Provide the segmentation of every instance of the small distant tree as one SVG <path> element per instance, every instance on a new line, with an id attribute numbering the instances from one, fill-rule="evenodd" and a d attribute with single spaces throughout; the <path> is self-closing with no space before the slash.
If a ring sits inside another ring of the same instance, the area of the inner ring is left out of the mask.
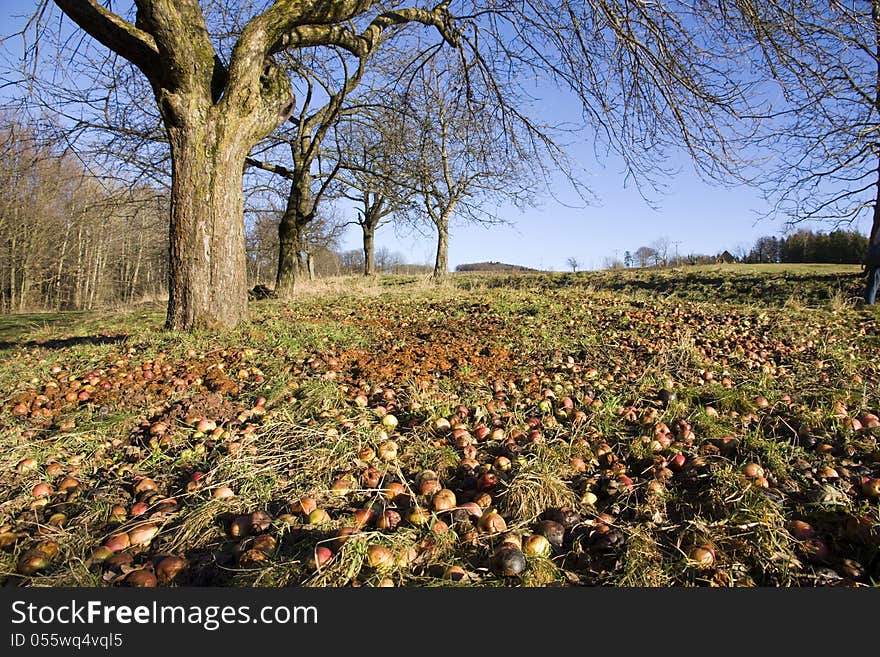
<path id="1" fill-rule="evenodd" d="M 637 249 L 635 253 L 635 257 L 639 267 L 647 267 L 656 257 L 656 252 L 653 248 L 646 246 L 642 246 Z"/>
<path id="2" fill-rule="evenodd" d="M 391 274 L 396 273 L 402 267 L 407 264 L 404 257 L 401 253 L 392 251 L 385 247 L 381 247 L 376 249 L 374 254 L 376 270 L 381 273 L 387 273 Z"/>
<path id="3" fill-rule="evenodd" d="M 567 266 L 573 271 L 571 272 L 576 272 L 581 264 L 575 257 L 569 257 L 566 262 Z"/>
<path id="4" fill-rule="evenodd" d="M 364 257 L 364 276 L 376 274 L 375 234 L 380 226 L 391 221 L 396 213 L 403 211 L 406 205 L 412 203 L 413 189 L 400 183 L 398 156 L 404 147 L 407 137 L 395 108 L 378 106 L 348 116 L 338 129 L 337 140 L 342 148 L 340 177 L 345 188 L 341 195 L 354 204 L 356 218 L 348 223 L 357 225 L 361 228 Z M 383 95 L 388 90 L 376 90 L 376 95 Z"/>
<path id="5" fill-rule="evenodd" d="M 765 236 L 758 239 L 747 256 L 747 262 L 752 263 L 776 263 L 780 262 L 780 255 L 781 243 L 776 237 L 770 236 Z"/>
<path id="6" fill-rule="evenodd" d="M 340 268 L 334 255 L 329 255 L 337 245 L 345 226 L 333 206 L 322 209 L 306 224 L 299 226 L 297 250 L 291 254 L 296 260 L 296 266 L 301 274 L 311 280 L 318 276 L 335 275 Z M 279 261 L 280 239 L 284 231 L 279 229 L 279 224 L 285 222 L 285 214 L 288 208 L 271 205 L 269 209 L 259 208 L 248 212 L 254 217 L 246 224 L 248 278 L 249 284 L 277 282 L 277 270 Z"/>
<path id="7" fill-rule="evenodd" d="M 624 254 L 623 262 L 624 268 L 629 268 L 633 266 L 633 257 L 630 251 L 626 250 Z"/>
<path id="8" fill-rule="evenodd" d="M 668 265 L 668 254 L 670 245 L 670 241 L 668 237 L 661 237 L 652 242 L 651 246 L 655 252 L 653 257 L 656 265 L 664 267 Z"/>
<path id="9" fill-rule="evenodd" d="M 328 248 L 321 248 L 309 255 L 311 256 L 312 272 L 314 276 L 319 278 L 337 276 L 341 274 L 341 268 L 339 258 L 336 252 Z"/>

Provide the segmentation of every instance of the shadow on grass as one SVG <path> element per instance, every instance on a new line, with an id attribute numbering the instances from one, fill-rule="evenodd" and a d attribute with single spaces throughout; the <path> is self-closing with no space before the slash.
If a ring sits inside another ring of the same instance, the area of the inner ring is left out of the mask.
<path id="1" fill-rule="evenodd" d="M 128 333 L 112 333 L 95 330 L 94 335 L 59 337 L 63 335 L 90 329 L 84 327 L 83 323 L 96 317 L 95 313 L 80 311 L 71 312 L 37 313 L 0 315 L 0 350 L 15 348 L 27 348 L 42 347 L 48 349 L 61 349 L 83 345 L 98 345 L 118 343 L 128 338 Z"/>
<path id="2" fill-rule="evenodd" d="M 63 349 L 77 346 L 86 345 L 95 346 L 118 343 L 122 342 L 128 338 L 128 334 L 111 335 L 81 336 L 53 339 L 34 339 L 23 341 L 0 341 L 0 350 L 23 347 L 28 348 L 42 347 L 48 349 Z"/>
<path id="3" fill-rule="evenodd" d="M 859 274 L 791 273 L 776 275 L 759 272 L 745 272 L 734 275 L 721 275 L 704 272 L 685 272 L 676 274 L 657 272 L 635 278 L 611 274 L 590 282 L 597 288 L 626 294 L 638 291 L 648 295 L 666 296 L 689 301 L 719 301 L 781 306 L 794 297 L 808 305 L 820 305 L 836 297 L 853 300 L 859 296 L 863 285 L 863 277 Z"/>
<path id="4" fill-rule="evenodd" d="M 66 311 L 58 312 L 20 313 L 0 314 L 0 341 L 12 341 L 20 339 L 33 332 L 50 329 L 55 330 L 69 328 L 82 321 L 93 317 L 91 313 L 84 311 Z"/>
<path id="5" fill-rule="evenodd" d="M 466 289 L 474 284 L 488 288 L 548 289 L 587 288 L 593 290 L 645 297 L 669 297 L 681 300 L 745 303 L 781 306 L 793 298 L 810 305 L 822 305 L 835 298 L 857 303 L 864 285 L 864 275 L 858 272 L 797 269 L 762 270 L 745 266 L 732 266 L 716 271 L 699 268 L 626 270 L 547 274 L 521 277 L 499 275 L 459 280 L 458 284 Z"/>

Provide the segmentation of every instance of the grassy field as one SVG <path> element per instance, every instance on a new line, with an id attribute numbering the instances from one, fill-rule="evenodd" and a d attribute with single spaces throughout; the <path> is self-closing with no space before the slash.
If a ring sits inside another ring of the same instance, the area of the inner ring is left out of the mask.
<path id="1" fill-rule="evenodd" d="M 101 313 L 0 316 L 0 582 L 9 586 L 377 586 L 874 586 L 880 583 L 879 309 L 859 306 L 860 268 L 812 265 L 793 267 L 735 265 L 659 271 L 459 275 L 438 286 L 419 278 L 333 279 L 304 288 L 292 302 L 254 301 L 249 324 L 230 334 L 181 336 L 163 332 L 161 306 Z"/>

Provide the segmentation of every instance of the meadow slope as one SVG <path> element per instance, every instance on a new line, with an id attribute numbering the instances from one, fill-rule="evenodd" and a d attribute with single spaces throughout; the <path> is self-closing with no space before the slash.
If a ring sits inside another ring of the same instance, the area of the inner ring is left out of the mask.
<path id="1" fill-rule="evenodd" d="M 455 275 L 439 286 L 420 278 L 334 279 L 306 286 L 293 302 L 252 301 L 250 324 L 225 335 L 177 335 L 162 331 L 163 307 L 153 306 L 87 313 L 0 316 L 0 583 L 10 586 L 351 586 L 531 586 L 558 585 L 670 586 L 868 586 L 880 583 L 880 393 L 880 310 L 859 306 L 859 267 L 805 266 L 713 266 L 664 271 Z"/>

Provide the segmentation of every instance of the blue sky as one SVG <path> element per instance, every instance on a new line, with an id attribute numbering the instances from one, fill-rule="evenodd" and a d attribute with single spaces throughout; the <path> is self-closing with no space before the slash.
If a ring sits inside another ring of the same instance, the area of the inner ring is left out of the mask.
<path id="1" fill-rule="evenodd" d="M 686 157 L 668 163 L 681 172 L 665 181 L 666 190 L 652 196 L 657 209 L 652 208 L 632 185 L 626 187 L 620 163 L 612 158 L 602 163 L 594 161 L 592 145 L 585 143 L 573 148 L 572 154 L 590 174 L 584 181 L 598 198 L 598 202 L 586 207 L 566 207 L 570 205 L 584 205 L 580 199 L 560 185 L 556 191 L 565 204 L 546 196 L 537 208 L 522 212 L 512 207 L 503 213 L 509 225 L 483 226 L 453 224 L 450 242 L 450 268 L 467 262 L 498 261 L 542 269 L 564 270 L 569 257 L 576 257 L 585 269 L 601 268 L 606 257 L 622 258 L 626 250 L 632 251 L 661 237 L 666 237 L 672 246 L 671 253 L 717 253 L 725 249 L 749 248 L 758 236 L 782 233 L 784 222 L 759 218 L 769 209 L 757 190 L 745 186 L 727 187 L 706 183 L 697 176 Z M 401 252 L 409 262 L 432 263 L 435 249 L 433 235 L 398 235 L 392 226 L 384 226 L 377 234 L 377 246 Z M 21 26 L 21 20 L 13 17 L 25 14 L 36 5 L 36 0 L 4 0 L 5 16 L 0 32 L 8 34 Z M 341 247 L 345 250 L 360 248 L 360 229 L 352 226 L 343 237 Z M 854 226 L 865 232 L 869 226 L 866 220 Z M 559 109 L 565 115 L 567 107 Z"/>

